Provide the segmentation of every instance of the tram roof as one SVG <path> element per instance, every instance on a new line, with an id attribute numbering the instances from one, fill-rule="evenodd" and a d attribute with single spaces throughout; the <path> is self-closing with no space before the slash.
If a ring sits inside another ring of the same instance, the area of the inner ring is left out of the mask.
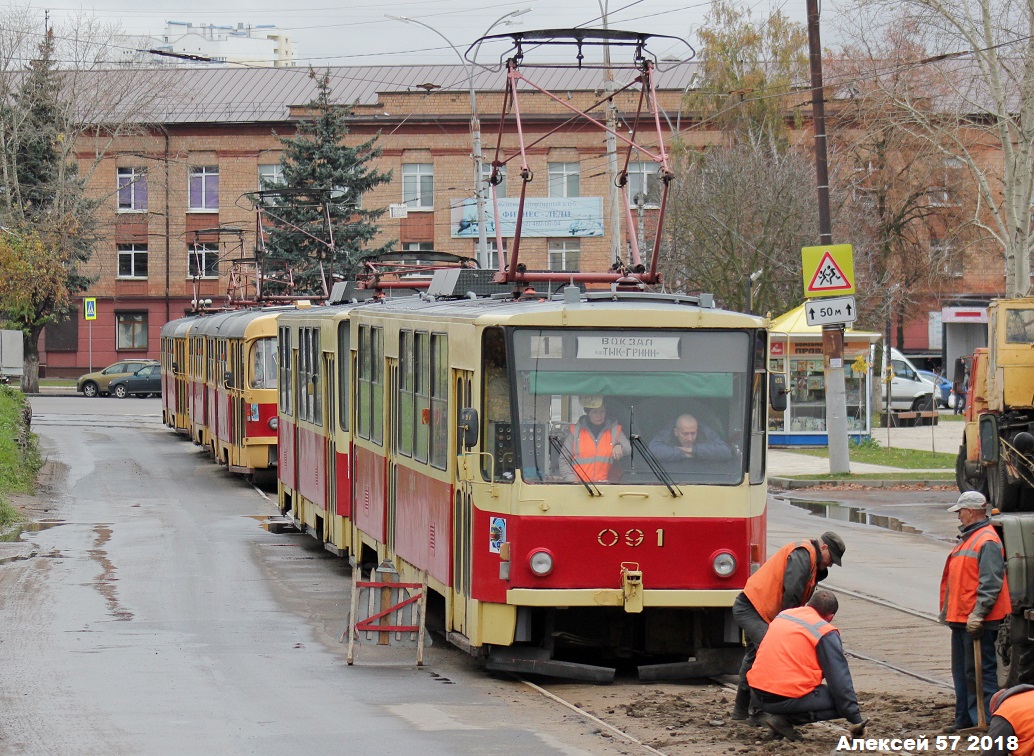
<path id="1" fill-rule="evenodd" d="M 163 325 L 160 332 L 162 337 L 176 337 L 185 335 L 191 326 L 198 319 L 197 315 L 184 316 L 185 317 L 170 321 Z"/>

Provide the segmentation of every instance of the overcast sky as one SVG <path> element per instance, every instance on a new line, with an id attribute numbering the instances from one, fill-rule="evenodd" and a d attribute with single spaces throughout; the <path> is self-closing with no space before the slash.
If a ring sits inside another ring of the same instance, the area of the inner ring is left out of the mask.
<path id="1" fill-rule="evenodd" d="M 600 26 L 601 2 L 608 12 L 609 27 L 681 37 L 695 44 L 694 34 L 711 4 L 705 1 L 685 0 L 529 0 L 525 2 L 494 2 L 490 0 L 390 0 L 380 3 L 364 0 L 296 0 L 292 4 L 281 0 L 211 0 L 203 3 L 198 0 L 112 0 L 44 6 L 30 0 L 33 6 L 49 10 L 57 23 L 71 13 L 82 11 L 105 21 L 120 23 L 125 33 L 160 35 L 167 21 L 222 25 L 273 24 L 294 39 L 298 65 L 332 65 L 450 63 L 459 62 L 454 52 L 439 36 L 426 28 L 385 18 L 386 14 L 413 18 L 434 27 L 462 52 L 501 16 L 515 10 L 532 8 L 512 25 L 498 24 L 492 32 Z M 743 0 L 759 19 L 778 6 L 795 21 L 805 21 L 805 0 Z M 685 57 L 685 45 L 660 40 L 649 48 L 660 57 Z M 554 57 L 573 56 L 573 52 L 556 50 Z M 501 47 L 493 55 L 486 49 L 481 55 L 499 58 Z"/>

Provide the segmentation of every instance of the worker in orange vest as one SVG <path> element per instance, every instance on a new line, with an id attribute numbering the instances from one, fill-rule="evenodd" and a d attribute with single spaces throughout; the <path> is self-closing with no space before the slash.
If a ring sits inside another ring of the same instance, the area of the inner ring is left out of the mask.
<path id="1" fill-rule="evenodd" d="M 801 737 L 793 725 L 846 717 L 852 739 L 864 737 L 865 728 L 838 629 L 831 624 L 838 607 L 838 600 L 832 592 L 820 589 L 816 591 L 806 606 L 784 610 L 773 620 L 758 649 L 755 662 L 747 674 L 749 683 L 760 703 L 766 725 L 777 735 L 798 741 Z"/>
<path id="2" fill-rule="evenodd" d="M 997 691 L 990 701 L 991 718 L 987 735 L 991 746 L 982 752 L 982 756 L 1031 756 L 1034 752 L 1034 685 L 1024 684 Z M 1010 744 L 1011 737 L 1016 739 Z"/>
<path id="3" fill-rule="evenodd" d="M 769 625 L 782 610 L 803 606 L 810 599 L 818 582 L 826 577 L 831 564 L 841 565 L 846 546 L 842 538 L 834 532 L 828 531 L 816 539 L 808 539 L 786 544 L 771 556 L 747 581 L 743 590 L 735 599 L 732 609 L 733 618 L 743 631 L 746 639 L 746 649 L 739 672 L 740 677 L 732 717 L 735 721 L 750 719 L 752 724 L 760 724 L 760 719 L 750 714 L 759 707 L 752 705 L 747 675 L 754 661 L 757 650 L 768 629 Z"/>
<path id="4" fill-rule="evenodd" d="M 956 512 L 960 522 L 958 542 L 946 560 L 940 586 L 940 621 L 947 623 L 951 629 L 951 659 L 956 701 L 954 722 L 946 730 L 950 732 L 974 726 L 978 721 L 976 690 L 978 675 L 975 669 L 974 640 L 980 641 L 982 661 L 981 680 L 986 719 L 990 718 L 989 700 L 998 689 L 995 641 L 1001 621 L 1012 611 L 1005 571 L 1005 558 L 1003 546 L 986 513 L 986 498 L 979 491 L 966 491 L 948 511 Z"/>
<path id="5" fill-rule="evenodd" d="M 581 401 L 585 413 L 569 429 L 569 433 L 563 445 L 572 460 L 561 457 L 560 472 L 567 480 L 597 483 L 610 481 L 612 465 L 631 453 L 631 445 L 617 420 L 608 415 L 604 399 L 601 395 L 582 395 Z"/>

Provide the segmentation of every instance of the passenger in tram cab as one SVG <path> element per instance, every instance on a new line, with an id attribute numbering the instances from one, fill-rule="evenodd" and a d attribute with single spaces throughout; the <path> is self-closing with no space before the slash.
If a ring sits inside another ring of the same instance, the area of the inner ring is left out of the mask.
<path id="1" fill-rule="evenodd" d="M 714 431 L 700 422 L 691 414 L 682 414 L 672 421 L 653 438 L 649 445 L 650 452 L 662 463 L 683 463 L 690 460 L 707 461 L 723 461 L 731 459 L 733 455 L 732 447 L 728 444 Z"/>
<path id="2" fill-rule="evenodd" d="M 584 413 L 576 423 L 570 425 L 568 434 L 564 442 L 564 447 L 577 468 L 573 469 L 567 455 L 561 455 L 559 468 L 561 474 L 566 481 L 609 482 L 614 464 L 629 455 L 631 448 L 629 440 L 616 419 L 608 415 L 604 398 L 598 394 L 580 397 Z"/>

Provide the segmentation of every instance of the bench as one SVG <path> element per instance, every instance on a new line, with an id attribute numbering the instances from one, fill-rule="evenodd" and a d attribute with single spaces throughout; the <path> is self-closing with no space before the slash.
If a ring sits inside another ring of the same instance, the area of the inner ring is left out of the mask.
<path id="1" fill-rule="evenodd" d="M 892 418 L 894 427 L 901 427 L 907 425 L 915 427 L 925 425 L 934 425 L 938 424 L 939 412 L 935 411 L 902 411 L 892 413 Z"/>

